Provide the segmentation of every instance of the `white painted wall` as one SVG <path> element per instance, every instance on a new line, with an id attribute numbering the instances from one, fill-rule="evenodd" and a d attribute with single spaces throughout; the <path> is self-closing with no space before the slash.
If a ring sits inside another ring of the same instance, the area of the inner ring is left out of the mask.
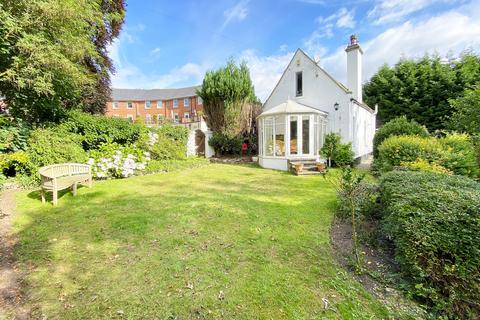
<path id="1" fill-rule="evenodd" d="M 362 156 L 372 152 L 372 143 L 375 130 L 375 119 L 376 115 L 351 101 L 353 97 L 352 92 L 340 85 L 301 50 L 297 50 L 294 56 L 277 85 L 263 106 L 263 111 L 268 110 L 290 99 L 302 104 L 309 106 L 324 112 L 328 113 L 328 132 L 335 132 L 340 134 L 344 143 L 348 142 L 352 142 L 353 149 L 356 157 Z M 302 70 L 303 78 L 303 95 L 300 97 L 296 97 L 296 73 Z M 339 104 L 338 112 L 334 110 L 335 102 Z"/>

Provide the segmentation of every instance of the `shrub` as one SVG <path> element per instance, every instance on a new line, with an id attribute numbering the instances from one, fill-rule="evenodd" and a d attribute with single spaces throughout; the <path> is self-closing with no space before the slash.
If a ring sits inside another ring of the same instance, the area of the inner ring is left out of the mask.
<path id="1" fill-rule="evenodd" d="M 104 143 L 96 150 L 91 150 L 89 153 L 89 158 L 87 163 L 92 166 L 92 173 L 95 178 L 124 178 L 143 172 L 145 169 L 148 161 L 150 161 L 150 154 L 147 152 L 139 148 L 132 145 L 122 146 L 116 143 Z"/>
<path id="2" fill-rule="evenodd" d="M 421 137 L 428 137 L 429 135 L 427 129 L 413 120 L 409 120 L 404 116 L 402 116 L 391 120 L 381 127 L 375 134 L 373 142 L 373 151 L 374 157 L 378 157 L 378 149 L 382 142 L 388 138 L 392 136 L 411 135 L 417 135 Z"/>
<path id="3" fill-rule="evenodd" d="M 17 152 L 6 154 L 0 154 L 0 167 L 2 175 L 8 177 L 13 177 L 23 175 L 31 175 L 36 173 L 36 167 L 31 161 L 30 157 L 28 153 L 24 151 L 17 151 Z"/>
<path id="4" fill-rule="evenodd" d="M 218 133 L 214 133 L 208 142 L 210 146 L 212 146 L 218 155 L 235 155 L 240 154 L 242 148 L 243 138 L 238 136 L 239 137 L 230 137 L 224 134 Z"/>
<path id="5" fill-rule="evenodd" d="M 426 161 L 426 160 L 419 158 L 417 160 L 409 162 L 401 162 L 401 166 L 406 168 L 409 170 L 414 171 L 418 171 L 433 172 L 447 174 L 452 174 L 452 172 L 444 167 L 436 163 Z"/>
<path id="6" fill-rule="evenodd" d="M 121 145 L 133 144 L 139 139 L 142 133 L 146 130 L 145 126 L 130 123 L 129 121 L 125 119 L 88 114 L 77 111 L 74 111 L 69 113 L 67 120 L 60 126 L 66 131 L 79 135 L 81 138 L 82 145 L 85 150 L 95 149 L 99 147 L 102 143 L 111 142 L 117 143 Z"/>
<path id="7" fill-rule="evenodd" d="M 375 160 L 375 167 L 384 172 L 392 170 L 395 166 L 404 166 L 411 169 L 419 171 L 432 171 L 439 172 L 443 171 L 442 167 L 455 174 L 476 177 L 478 174 L 478 169 L 474 147 L 467 135 L 461 134 L 450 134 L 443 138 L 439 139 L 432 137 L 406 136 L 393 136 L 385 140 L 380 146 L 378 150 L 378 156 Z"/>
<path id="8" fill-rule="evenodd" d="M 27 142 L 31 129 L 29 125 L 21 121 L 12 121 L 4 117 L 0 117 L 0 152 L 6 153 L 9 152 L 13 152 L 27 149 Z"/>
<path id="9" fill-rule="evenodd" d="M 446 150 L 445 155 L 441 162 L 444 167 L 457 174 L 472 177 L 477 177 L 479 172 L 475 148 L 470 137 L 466 134 L 452 133 L 440 140 L 445 150 Z"/>
<path id="10" fill-rule="evenodd" d="M 480 281 L 480 225 L 480 184 L 468 178 L 427 172 L 406 172 L 394 171 L 383 176 L 380 186 L 380 203 L 384 209 L 382 221 L 382 227 L 388 238 L 392 239 L 395 249 L 396 260 L 400 263 L 401 269 L 409 284 L 409 291 L 437 312 L 448 317 L 479 319 L 480 313 Z"/>
<path id="11" fill-rule="evenodd" d="M 87 158 L 77 136 L 53 128 L 51 129 L 37 129 L 32 132 L 27 144 L 29 148 L 28 152 L 33 163 L 39 167 L 52 164 L 73 162 L 80 163 L 85 163 Z"/>
<path id="12" fill-rule="evenodd" d="M 340 135 L 335 133 L 330 133 L 325 136 L 325 141 L 323 146 L 321 149 L 320 154 L 328 160 L 330 167 L 331 165 L 331 161 L 334 161 L 335 165 L 342 167 L 348 165 L 350 165 L 353 161 L 354 154 L 352 150 L 352 143 L 342 144 Z"/>
<path id="13" fill-rule="evenodd" d="M 187 150 L 188 131 L 185 127 L 166 125 L 159 128 L 150 130 L 142 134 L 142 136 L 136 145 L 151 154 L 151 158 L 155 160 L 174 160 L 185 159 Z"/>

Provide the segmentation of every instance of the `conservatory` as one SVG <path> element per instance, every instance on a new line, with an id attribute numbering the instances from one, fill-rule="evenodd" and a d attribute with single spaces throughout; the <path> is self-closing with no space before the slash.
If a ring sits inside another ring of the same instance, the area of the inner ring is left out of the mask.
<path id="1" fill-rule="evenodd" d="M 259 129 L 259 163 L 261 167 L 287 171 L 289 161 L 300 160 L 314 160 L 319 161 L 319 152 L 323 144 L 327 128 L 327 119 L 328 113 L 319 110 L 290 100 L 265 111 L 258 116 L 257 121 Z"/>

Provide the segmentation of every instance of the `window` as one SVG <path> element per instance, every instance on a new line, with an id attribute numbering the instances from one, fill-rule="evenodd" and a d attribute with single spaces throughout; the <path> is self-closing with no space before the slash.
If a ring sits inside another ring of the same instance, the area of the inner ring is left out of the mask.
<path id="1" fill-rule="evenodd" d="M 199 105 L 203 104 L 203 100 L 202 99 L 199 95 L 198 98 L 198 103 Z"/>
<path id="2" fill-rule="evenodd" d="M 179 117 L 178 113 L 174 113 L 174 122 L 178 123 L 179 121 Z"/>
<path id="3" fill-rule="evenodd" d="M 296 96 L 302 96 L 303 94 L 303 77 L 302 72 L 297 72 L 296 75 Z"/>
<path id="4" fill-rule="evenodd" d="M 189 108 L 189 98 L 185 98 L 184 101 L 184 106 L 185 108 Z"/>
<path id="5" fill-rule="evenodd" d="M 151 101 L 145 101 L 145 109 L 150 109 L 151 107 Z"/>
<path id="6" fill-rule="evenodd" d="M 152 122 L 152 116 L 149 114 L 147 114 L 146 117 L 146 124 L 151 124 Z"/>
<path id="7" fill-rule="evenodd" d="M 134 120 L 133 115 L 127 115 L 127 119 L 131 122 L 135 121 Z"/>
<path id="8" fill-rule="evenodd" d="M 173 102 L 173 108 L 178 108 L 178 99 L 174 99 Z"/>
<path id="9" fill-rule="evenodd" d="M 297 131 L 298 125 L 297 120 L 297 116 L 290 116 L 290 154 L 294 155 L 298 154 L 297 145 Z"/>
<path id="10" fill-rule="evenodd" d="M 275 119 L 275 156 L 284 156 L 285 154 L 285 116 L 276 116 Z"/>
<path id="11" fill-rule="evenodd" d="M 274 154 L 274 141 L 273 122 L 273 118 L 269 117 L 270 118 L 265 118 L 264 123 L 264 135 L 265 135 L 264 139 L 265 143 L 265 147 L 264 154 L 267 156 L 273 156 Z"/>
<path id="12" fill-rule="evenodd" d="M 127 102 L 127 108 L 129 109 L 133 109 L 133 103 L 131 102 Z"/>
<path id="13" fill-rule="evenodd" d="M 302 117 L 302 153 L 305 154 L 309 154 L 310 152 L 310 116 L 307 115 Z"/>
<path id="14" fill-rule="evenodd" d="M 118 109 L 119 104 L 117 103 L 119 102 L 116 101 L 112 102 L 112 108 L 114 109 Z"/>
<path id="15" fill-rule="evenodd" d="M 190 119 L 190 114 L 187 113 L 183 116 L 187 119 Z"/>
<path id="16" fill-rule="evenodd" d="M 162 100 L 158 100 L 157 103 L 157 108 L 162 108 L 163 106 L 163 101 Z"/>

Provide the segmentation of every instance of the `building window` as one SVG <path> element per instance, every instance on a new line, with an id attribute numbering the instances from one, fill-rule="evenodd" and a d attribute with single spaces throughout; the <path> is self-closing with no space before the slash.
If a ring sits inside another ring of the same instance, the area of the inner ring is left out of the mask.
<path id="1" fill-rule="evenodd" d="M 184 115 L 185 119 L 190 119 L 190 114 L 187 113 Z"/>
<path id="2" fill-rule="evenodd" d="M 303 94 L 303 77 L 302 72 L 297 72 L 296 75 L 296 96 L 302 96 Z"/>
<path id="3" fill-rule="evenodd" d="M 163 101 L 162 100 L 158 100 L 157 103 L 157 108 L 162 108 L 163 106 Z"/>
<path id="4" fill-rule="evenodd" d="M 178 108 L 178 99 L 174 99 L 173 102 L 173 108 Z"/>
<path id="5" fill-rule="evenodd" d="M 286 116 L 283 115 L 279 116 L 275 116 L 274 120 L 275 136 L 275 156 L 285 156 L 285 117 Z"/>
<path id="6" fill-rule="evenodd" d="M 118 109 L 118 107 L 119 105 L 117 101 L 114 101 L 112 104 L 112 108 L 114 109 Z"/>
<path id="7" fill-rule="evenodd" d="M 150 109 L 151 107 L 151 101 L 145 101 L 145 109 Z"/>
<path id="8" fill-rule="evenodd" d="M 179 122 L 179 117 L 178 113 L 174 113 L 174 122 L 177 123 Z"/>
<path id="9" fill-rule="evenodd" d="M 149 114 L 147 114 L 146 117 L 146 124 L 152 124 L 152 116 Z"/>
<path id="10" fill-rule="evenodd" d="M 127 102 L 127 109 L 133 109 L 133 103 L 131 102 Z"/>
<path id="11" fill-rule="evenodd" d="M 127 115 L 127 117 L 128 121 L 133 122 L 134 120 L 134 119 L 133 115 Z"/>
<path id="12" fill-rule="evenodd" d="M 274 139 L 273 122 L 273 118 L 269 117 L 264 119 L 264 139 L 265 143 L 264 148 L 265 148 L 264 153 L 267 156 L 273 156 L 274 154 Z"/>
<path id="13" fill-rule="evenodd" d="M 185 108 L 189 108 L 189 98 L 185 98 L 184 101 L 184 106 Z"/>
<path id="14" fill-rule="evenodd" d="M 198 98 L 198 104 L 201 105 L 203 104 L 203 101 L 201 97 L 199 95 Z"/>

